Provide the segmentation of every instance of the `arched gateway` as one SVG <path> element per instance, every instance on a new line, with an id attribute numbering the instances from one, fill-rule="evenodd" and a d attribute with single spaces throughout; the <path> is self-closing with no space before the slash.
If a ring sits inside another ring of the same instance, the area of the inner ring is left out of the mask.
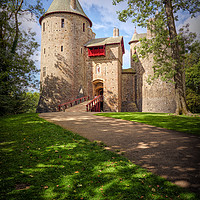
<path id="1" fill-rule="evenodd" d="M 97 79 L 99 80 L 94 80 L 93 83 L 93 96 L 96 96 L 103 95 L 103 80 Z"/>

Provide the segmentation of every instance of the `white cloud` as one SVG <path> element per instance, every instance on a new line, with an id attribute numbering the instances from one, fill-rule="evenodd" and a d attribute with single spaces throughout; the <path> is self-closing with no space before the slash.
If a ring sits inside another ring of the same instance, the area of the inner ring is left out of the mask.
<path id="1" fill-rule="evenodd" d="M 190 32 L 197 33 L 198 37 L 200 37 L 200 15 L 195 18 L 192 18 L 190 17 L 185 20 L 183 24 L 179 25 L 178 28 L 179 29 L 185 25 L 189 24 L 190 25 L 189 28 Z"/>
<path id="2" fill-rule="evenodd" d="M 36 37 L 35 35 L 36 40 L 40 43 L 41 39 L 41 28 L 38 22 L 38 20 L 35 15 L 30 13 L 31 12 L 27 12 L 25 13 L 22 15 L 21 15 L 19 20 L 20 20 L 21 23 L 22 21 L 21 27 L 23 30 L 27 32 L 27 31 L 31 29 L 31 31 L 36 33 Z"/>
<path id="3" fill-rule="evenodd" d="M 94 6 L 101 8 L 102 8 L 103 11 L 105 8 L 108 8 L 114 5 L 112 5 L 112 0 L 100 0 L 102 1 L 96 0 L 79 0 L 84 10 L 88 10 L 90 9 Z"/>
<path id="4" fill-rule="evenodd" d="M 132 34 L 132 28 L 134 31 L 134 24 L 131 23 L 131 20 L 129 20 L 125 23 L 122 22 L 118 20 L 118 15 L 116 12 L 126 8 L 127 7 L 127 3 L 125 2 L 120 3 L 115 6 L 112 4 L 112 0 L 100 0 L 102 1 L 96 0 L 80 0 L 80 2 L 84 10 L 87 10 L 88 12 L 95 9 L 93 8 L 95 8 L 98 13 L 94 13 L 97 15 L 99 15 L 98 18 L 99 21 L 98 24 L 103 26 L 103 28 L 108 27 L 117 27 L 121 30 L 125 32 L 127 34 L 131 36 Z M 96 28 L 95 26 L 94 29 Z"/>
<path id="5" fill-rule="evenodd" d="M 105 25 L 101 24 L 99 24 L 93 23 L 93 29 L 96 30 L 103 29 L 107 29 L 107 27 Z"/>
<path id="6" fill-rule="evenodd" d="M 35 32 L 36 34 L 35 38 L 37 43 L 41 44 L 41 28 L 38 22 L 38 20 L 35 15 L 34 15 L 29 12 L 27 12 L 19 17 L 21 18 L 19 19 L 22 24 L 21 25 L 21 29 L 27 32 L 30 30 L 32 31 L 30 32 Z M 37 51 L 36 50 L 34 54 L 31 58 L 34 62 L 35 60 L 35 64 L 38 70 L 39 68 L 40 70 L 40 65 L 41 55 L 40 46 Z M 40 75 L 38 72 L 36 79 L 39 80 L 40 80 Z"/>

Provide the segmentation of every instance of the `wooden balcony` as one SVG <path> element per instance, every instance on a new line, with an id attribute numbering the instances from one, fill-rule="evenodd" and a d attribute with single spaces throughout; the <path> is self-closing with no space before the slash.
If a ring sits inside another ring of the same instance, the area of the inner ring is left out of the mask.
<path id="1" fill-rule="evenodd" d="M 88 48 L 88 55 L 89 57 L 100 56 L 105 56 L 105 46 L 101 46 L 97 47 L 92 47 Z"/>

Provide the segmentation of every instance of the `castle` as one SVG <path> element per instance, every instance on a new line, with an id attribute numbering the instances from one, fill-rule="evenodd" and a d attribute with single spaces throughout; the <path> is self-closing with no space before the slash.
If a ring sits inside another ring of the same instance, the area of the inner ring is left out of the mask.
<path id="1" fill-rule="evenodd" d="M 135 31 L 130 42 L 130 50 L 131 68 L 127 69 L 122 69 L 123 56 L 124 52 L 124 44 L 123 37 L 119 35 L 119 29 L 114 28 L 112 37 L 104 38 L 95 38 L 95 33 L 91 30 L 92 22 L 84 12 L 78 0 L 54 0 L 45 14 L 40 19 L 40 23 L 42 27 L 41 52 L 41 93 L 39 102 L 37 112 L 48 112 L 57 111 L 58 105 L 84 96 L 88 96 L 92 99 L 96 96 L 103 94 L 103 111 L 108 112 L 162 112 L 171 113 L 175 112 L 176 107 L 175 100 L 175 92 L 174 85 L 169 83 L 164 82 L 158 79 L 150 85 L 147 82 L 148 76 L 153 74 L 153 61 L 152 57 L 141 59 L 137 63 L 132 59 L 132 55 L 137 54 L 136 47 L 140 44 L 139 39 L 143 37 L 152 38 L 151 31 L 148 29 L 146 34 L 139 34 Z"/>

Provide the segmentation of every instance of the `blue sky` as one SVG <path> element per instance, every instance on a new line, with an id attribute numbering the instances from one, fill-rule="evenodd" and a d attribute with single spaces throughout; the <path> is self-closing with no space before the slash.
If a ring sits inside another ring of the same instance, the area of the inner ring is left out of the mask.
<path id="1" fill-rule="evenodd" d="M 116 6 L 112 5 L 112 0 L 79 0 L 80 3 L 84 11 L 93 23 L 92 31 L 96 33 L 96 38 L 107 37 L 112 37 L 113 33 L 113 28 L 116 27 L 120 29 L 120 35 L 124 37 L 125 51 L 123 62 L 123 68 L 130 68 L 130 49 L 128 43 L 131 39 L 135 29 L 135 25 L 129 20 L 125 23 L 119 21 L 116 11 L 119 11 L 123 9 L 127 6 L 126 2 L 121 3 Z M 200 33 L 200 15 L 196 18 L 191 20 L 189 14 L 179 12 L 179 21 L 177 24 L 178 29 L 187 23 L 190 23 L 190 31 Z M 35 23 L 29 24 L 30 22 L 24 22 L 24 27 L 26 28 L 32 26 L 33 31 L 37 32 L 36 39 L 40 44 L 41 40 L 41 28 L 39 24 L 37 18 Z M 43 0 L 43 4 L 46 11 L 51 4 L 53 0 Z M 40 63 L 40 48 L 34 58 L 38 60 L 37 65 L 39 69 Z M 137 33 L 143 33 L 147 30 L 137 27 Z"/>

